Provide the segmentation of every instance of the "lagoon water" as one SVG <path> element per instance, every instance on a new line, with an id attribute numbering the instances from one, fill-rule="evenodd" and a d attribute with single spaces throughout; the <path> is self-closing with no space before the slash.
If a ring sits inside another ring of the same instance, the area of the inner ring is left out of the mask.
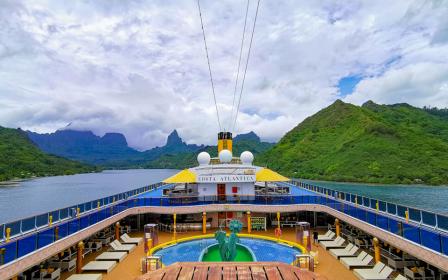
<path id="1" fill-rule="evenodd" d="M 104 197 L 158 182 L 174 174 L 176 170 L 153 169 L 155 170 L 136 169 L 134 170 L 110 170 L 99 173 L 82 174 L 67 176 L 58 176 L 34 179 L 8 185 L 0 185 L 0 224 L 62 208 Z M 429 186 L 373 185 L 309 181 L 318 185 L 342 191 L 349 192 L 396 203 L 441 213 L 448 214 L 448 186 Z"/>
<path id="2" fill-rule="evenodd" d="M 137 169 L 133 170 L 109 170 L 98 173 L 81 174 L 66 176 L 58 176 L 41 178 L 23 181 L 9 185 L 0 185 L 0 224 L 62 208 L 123 192 L 159 182 L 168 177 L 174 174 L 177 170 L 152 169 L 154 170 L 142 169 Z"/>
<path id="3" fill-rule="evenodd" d="M 316 185 L 340 191 L 347 192 L 381 200 L 394 203 L 426 210 L 447 215 L 448 215 L 448 186 L 407 185 L 388 185 L 370 184 L 348 183 L 302 180 Z"/>

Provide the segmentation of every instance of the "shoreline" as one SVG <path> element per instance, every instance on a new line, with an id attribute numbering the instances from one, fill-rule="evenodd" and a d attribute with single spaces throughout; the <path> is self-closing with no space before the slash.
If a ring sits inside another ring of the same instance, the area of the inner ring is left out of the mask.
<path id="1" fill-rule="evenodd" d="M 397 183 L 371 183 L 347 181 L 333 181 L 323 180 L 313 179 L 297 178 L 293 178 L 295 179 L 305 181 L 310 181 L 315 182 L 340 184 L 355 185 L 359 185 L 374 186 L 378 187 L 385 186 L 390 186 L 411 187 L 448 187 L 448 184 L 433 185 L 424 183 L 413 183 L 409 184 Z"/>

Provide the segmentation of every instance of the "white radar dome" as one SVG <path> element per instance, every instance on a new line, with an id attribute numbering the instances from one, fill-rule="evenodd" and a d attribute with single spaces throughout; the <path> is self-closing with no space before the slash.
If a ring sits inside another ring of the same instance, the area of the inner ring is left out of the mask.
<path id="1" fill-rule="evenodd" d="M 230 163 L 232 159 L 232 154 L 229 150 L 226 149 L 222 150 L 219 154 L 219 159 L 221 163 Z"/>
<path id="2" fill-rule="evenodd" d="M 204 152 L 200 152 L 202 153 L 199 153 L 197 157 L 197 162 L 198 160 L 199 165 L 208 165 L 210 162 L 211 158 L 209 154 L 210 153 Z"/>
<path id="3" fill-rule="evenodd" d="M 247 165 L 252 165 L 254 158 L 253 154 L 249 151 L 245 151 L 240 154 L 240 159 L 242 163 L 242 164 Z"/>

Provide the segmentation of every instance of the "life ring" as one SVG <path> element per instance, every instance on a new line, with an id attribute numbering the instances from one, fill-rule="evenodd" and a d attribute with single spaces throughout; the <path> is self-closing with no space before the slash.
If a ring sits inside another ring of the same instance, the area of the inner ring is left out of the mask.
<path id="1" fill-rule="evenodd" d="M 282 234 L 282 230 L 280 228 L 276 228 L 274 234 L 275 232 L 275 236 L 277 237 L 280 237 Z"/>

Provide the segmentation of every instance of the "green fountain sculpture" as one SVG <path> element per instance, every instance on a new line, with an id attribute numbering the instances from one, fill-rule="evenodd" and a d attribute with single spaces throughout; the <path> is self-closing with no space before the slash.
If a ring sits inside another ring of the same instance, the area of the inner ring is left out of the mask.
<path id="1" fill-rule="evenodd" d="M 226 236 L 226 232 L 221 229 L 215 232 L 215 238 L 218 242 L 219 246 L 219 249 L 222 261 L 234 261 L 237 253 L 237 244 L 239 241 L 239 237 L 238 239 L 237 235 L 242 229 L 242 223 L 238 220 L 231 220 L 229 226 L 231 233 L 228 239 Z"/>

